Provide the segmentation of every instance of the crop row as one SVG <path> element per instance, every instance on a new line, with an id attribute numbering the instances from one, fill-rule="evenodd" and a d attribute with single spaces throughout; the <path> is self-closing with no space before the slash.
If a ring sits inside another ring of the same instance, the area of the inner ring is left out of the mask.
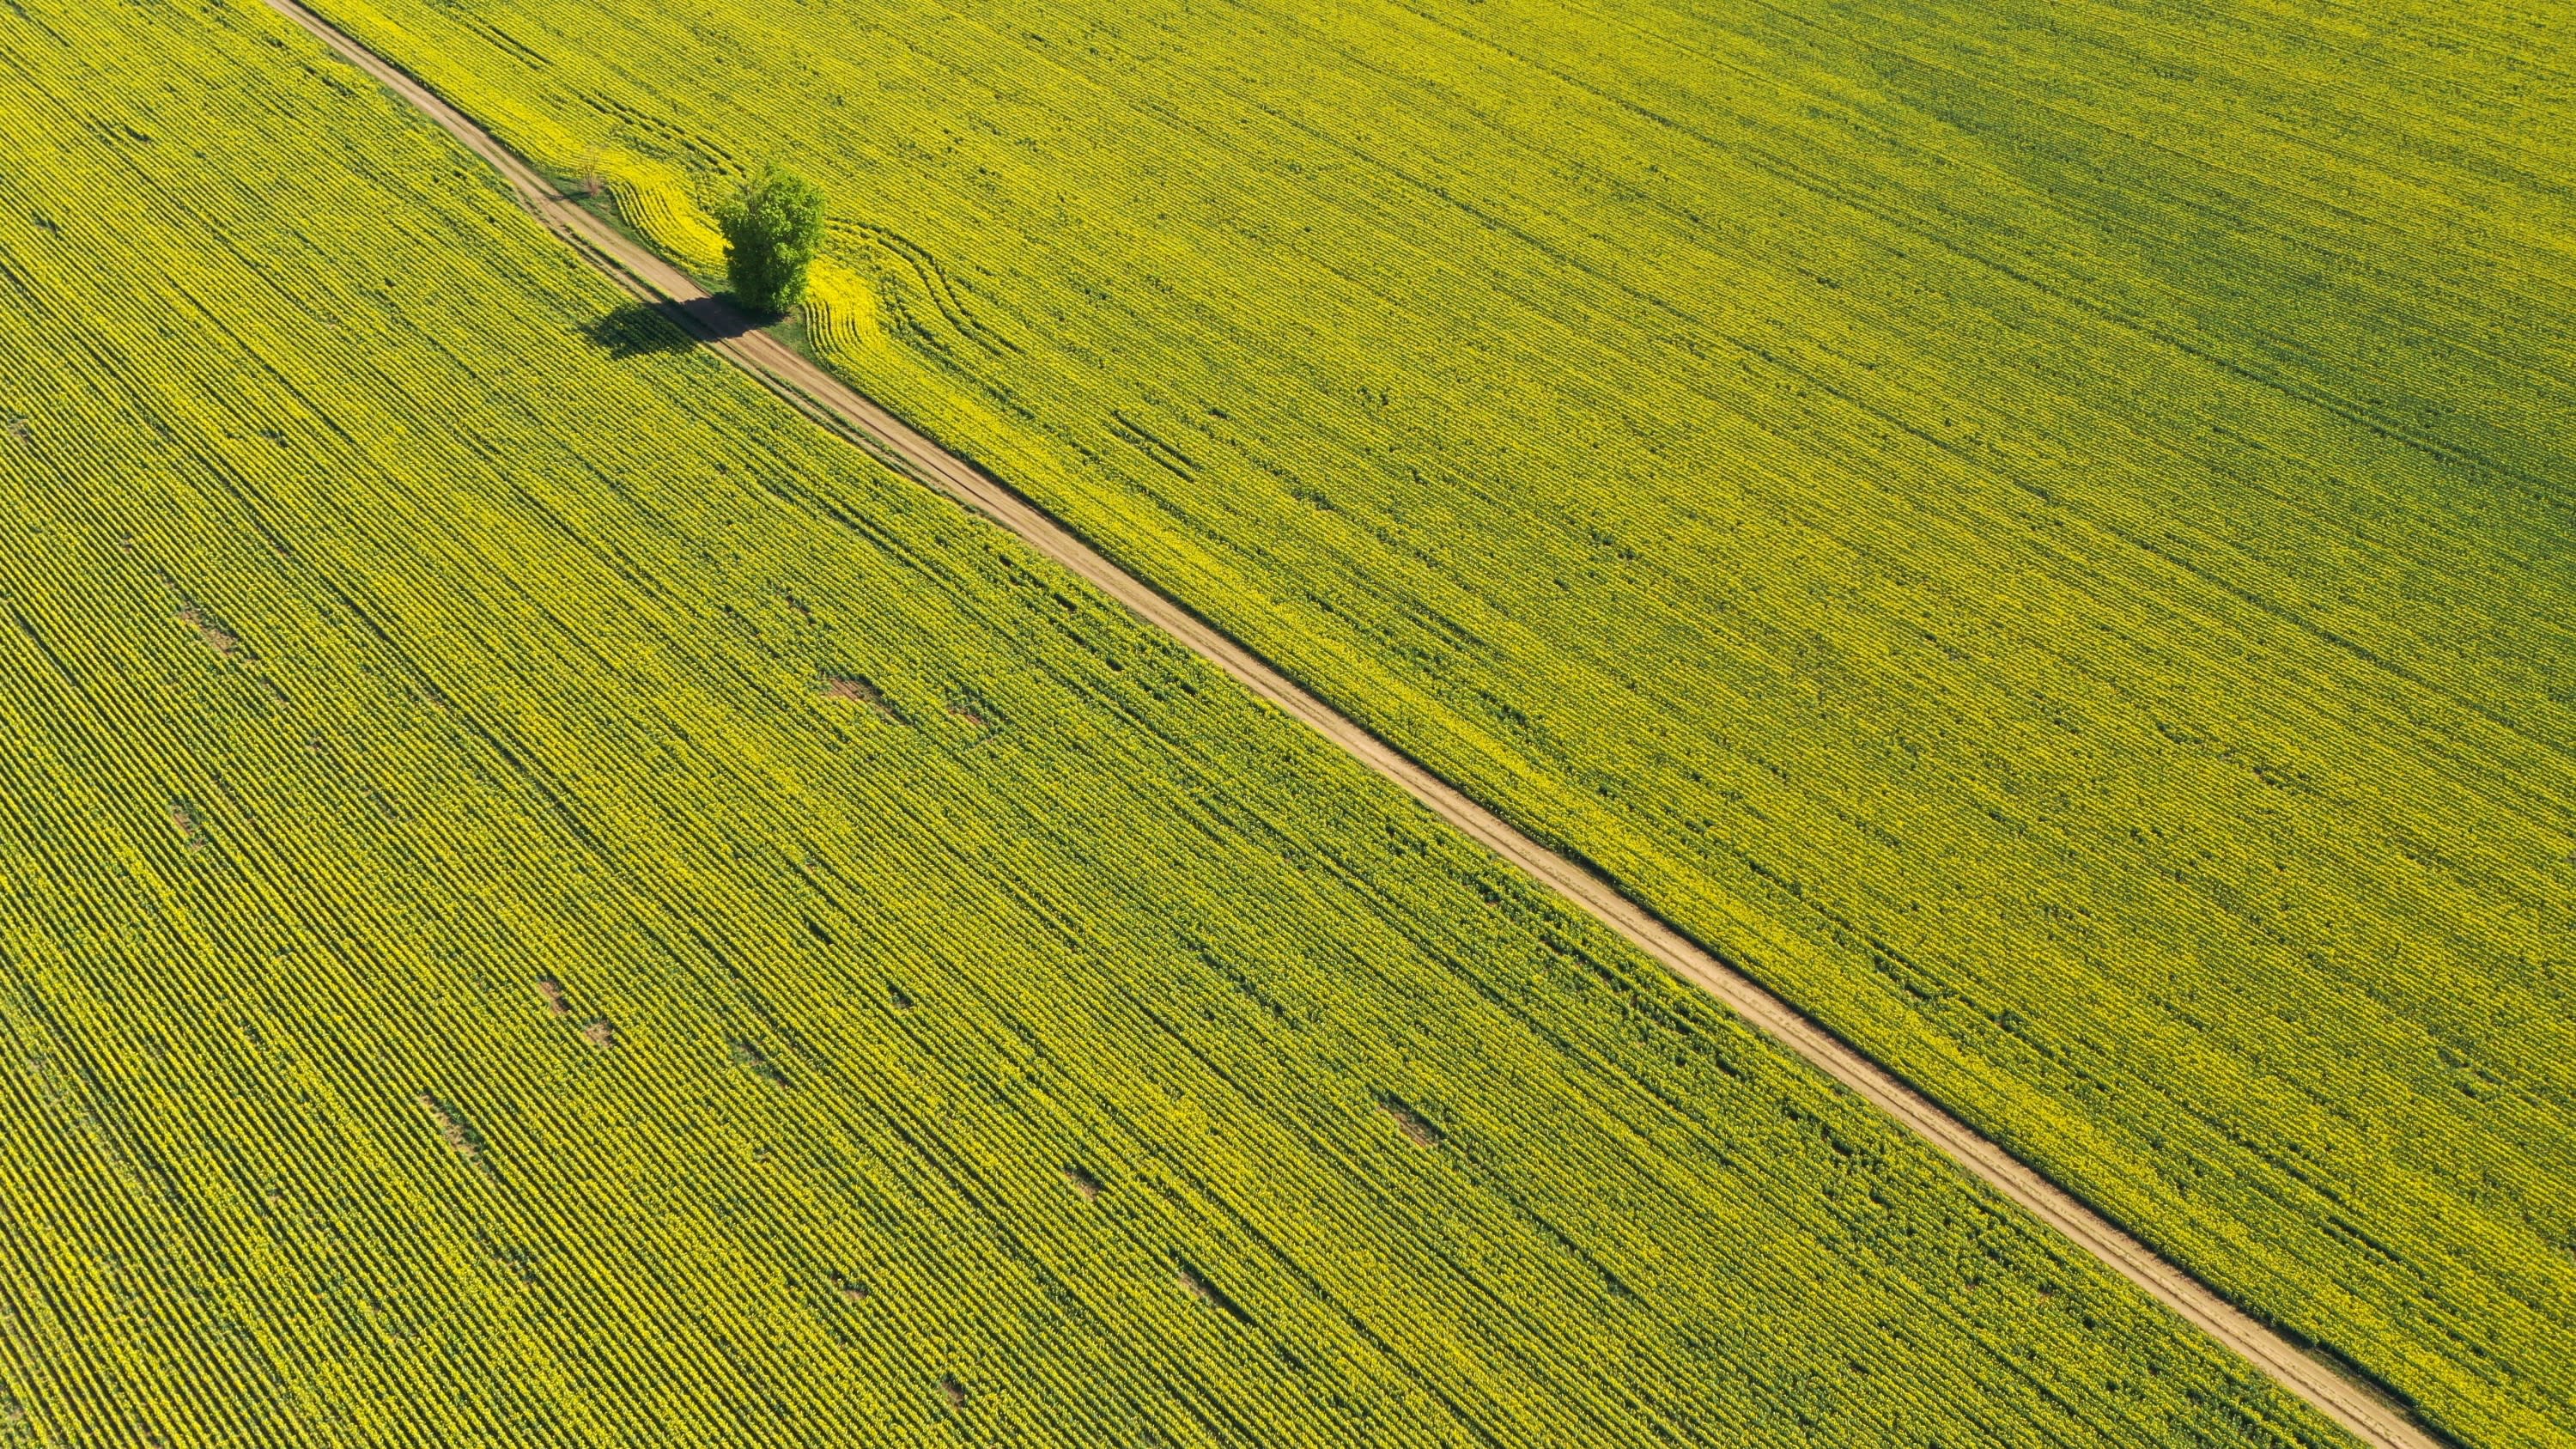
<path id="1" fill-rule="evenodd" d="M 0 1105 L 15 1125 L 1 1167 L 0 1376 L 11 1424 L 39 1442 L 150 1444 L 1052 1443 L 2331 1442 L 2315 1420 L 1794 1064 L 1110 607 L 654 328 L 503 200 L 474 166 L 248 3 L 108 8 L 31 0 L 0 27 L 0 111 L 30 143 L 0 159 L 0 412 Z"/>
<path id="2" fill-rule="evenodd" d="M 2576 1431 L 2576 1067 L 2568 932 L 2576 810 L 2564 479 L 2576 475 L 2569 143 L 2543 98 L 2574 63 L 2545 6 L 2410 5 L 2360 41 L 2341 6 L 1952 5 L 1925 0 L 1756 8 L 1512 0 L 1454 9 L 931 0 L 865 7 L 493 0 L 468 27 L 431 0 L 326 0 L 323 9 L 552 167 L 606 155 L 628 218 L 682 260 L 713 266 L 698 205 L 772 155 L 815 174 L 841 213 L 813 331 L 832 364 L 1475 796 L 1573 851 L 2257 1312 L 2347 1356 L 2469 1443 L 2548 1444 Z"/>

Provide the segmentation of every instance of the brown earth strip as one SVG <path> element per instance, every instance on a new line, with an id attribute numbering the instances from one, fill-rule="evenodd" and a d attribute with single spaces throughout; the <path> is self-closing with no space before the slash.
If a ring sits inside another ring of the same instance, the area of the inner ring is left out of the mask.
<path id="1" fill-rule="evenodd" d="M 1436 814 L 1723 1002 L 1760 1030 L 1922 1138 L 2008 1199 L 2370 1445 L 2385 1449 L 2443 1449 L 2403 1407 L 2258 1322 L 1762 987 L 1619 893 L 1610 883 L 1539 844 L 1297 685 L 1217 629 L 1114 564 L 1008 488 L 971 467 L 749 322 L 686 275 L 581 208 L 485 131 L 404 72 L 292 0 L 264 2 L 432 120 L 493 166 L 535 216 L 630 291 L 809 415 L 908 475 L 949 494 L 1005 528 L 1407 792 Z"/>

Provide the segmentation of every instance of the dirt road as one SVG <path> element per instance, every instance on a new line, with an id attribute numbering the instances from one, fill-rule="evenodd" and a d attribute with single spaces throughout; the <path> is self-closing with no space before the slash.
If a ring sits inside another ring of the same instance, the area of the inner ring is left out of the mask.
<path id="1" fill-rule="evenodd" d="M 495 167 L 531 212 L 641 300 L 661 306 L 675 321 L 808 414 L 909 475 L 956 497 L 1171 636 L 1415 797 L 1434 812 L 1723 1002 L 1761 1030 L 1946 1154 L 2000 1193 L 2371 1445 L 2389 1449 L 2440 1449 L 2441 1444 L 2402 1409 L 2254 1320 L 1926 1098 L 1580 866 L 1548 850 L 1298 686 L 1204 621 L 1119 568 L 1031 505 L 736 315 L 687 276 L 572 202 L 505 147 L 418 82 L 291 0 L 265 0 L 272 8 L 435 121 Z"/>

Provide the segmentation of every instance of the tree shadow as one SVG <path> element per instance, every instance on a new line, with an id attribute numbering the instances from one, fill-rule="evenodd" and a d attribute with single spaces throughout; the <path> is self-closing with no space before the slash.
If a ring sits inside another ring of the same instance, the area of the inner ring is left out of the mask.
<path id="1" fill-rule="evenodd" d="M 684 352 L 702 343 L 726 341 L 759 329 L 764 324 L 721 297 L 704 297 L 685 302 L 628 303 L 582 329 L 587 337 L 617 358 Z"/>

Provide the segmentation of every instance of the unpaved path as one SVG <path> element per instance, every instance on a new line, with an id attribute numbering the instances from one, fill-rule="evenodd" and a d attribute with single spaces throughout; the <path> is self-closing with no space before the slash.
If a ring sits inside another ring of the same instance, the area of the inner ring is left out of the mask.
<path id="1" fill-rule="evenodd" d="M 1451 824 L 1586 911 L 1950 1157 L 2009 1199 L 2366 1442 L 2384 1449 L 2444 1449 L 2405 1410 L 2256 1321 L 1760 986 L 1680 934 L 1582 867 L 1540 845 L 1282 675 L 1215 628 L 1112 563 L 1039 510 L 739 317 L 684 274 L 571 201 L 490 135 L 412 78 L 292 0 L 265 3 L 435 121 L 496 168 L 530 211 L 640 299 L 658 305 L 700 339 L 810 415 L 913 477 L 956 497 L 1171 636 L 1409 793 Z"/>

